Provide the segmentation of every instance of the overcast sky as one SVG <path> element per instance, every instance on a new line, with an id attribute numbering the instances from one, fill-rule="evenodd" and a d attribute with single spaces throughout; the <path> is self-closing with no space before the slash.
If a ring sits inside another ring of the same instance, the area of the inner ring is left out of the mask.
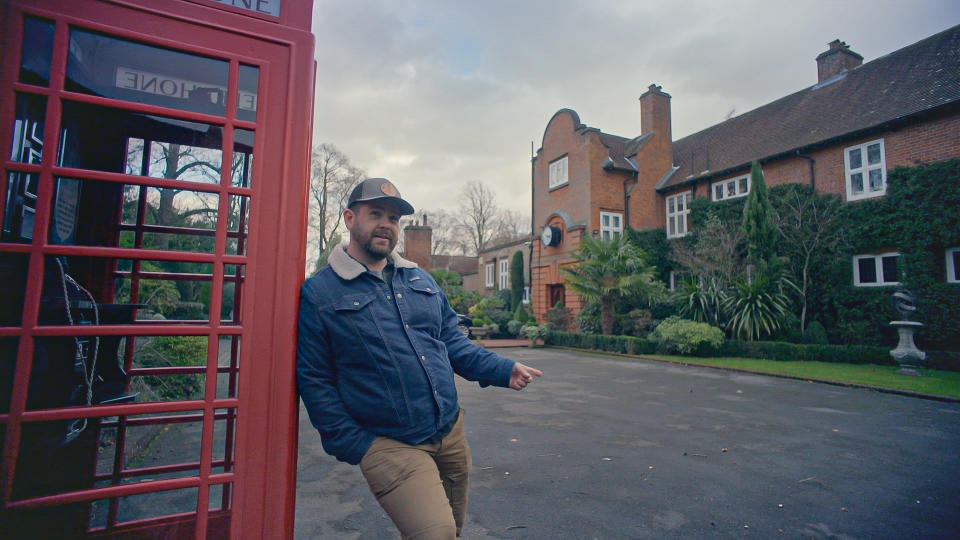
<path id="1" fill-rule="evenodd" d="M 845 41 L 868 62 L 960 23 L 960 3 L 956 0 L 791 1 L 768 0 L 716 1 L 593 0 L 589 1 L 315 0 L 313 28 L 316 39 L 317 76 L 314 143 L 333 143 L 370 176 L 390 177 L 417 210 L 454 210 L 463 187 L 470 180 L 481 180 L 496 190 L 498 206 L 530 215 L 530 146 L 539 149 L 547 122 L 557 110 L 571 107 L 585 124 L 616 135 L 632 137 L 640 134 L 639 96 L 654 82 L 672 96 L 673 137 L 677 139 L 722 121 L 729 113 L 740 114 L 817 83 L 815 58 L 834 38 Z"/>

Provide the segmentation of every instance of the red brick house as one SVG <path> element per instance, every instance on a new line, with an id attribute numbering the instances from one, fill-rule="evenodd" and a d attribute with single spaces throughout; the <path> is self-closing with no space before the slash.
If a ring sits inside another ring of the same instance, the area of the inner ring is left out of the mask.
<path id="1" fill-rule="evenodd" d="M 530 283 L 529 262 L 533 238 L 529 236 L 495 243 L 479 253 L 478 262 L 479 281 L 477 291 L 484 296 L 491 296 L 498 290 L 507 290 L 511 289 L 510 280 L 510 273 L 514 254 L 519 251 L 522 255 L 524 283 L 523 302 L 525 306 L 529 306 L 529 295 Z"/>
<path id="2" fill-rule="evenodd" d="M 960 157 L 960 26 L 954 27 L 868 63 L 838 39 L 816 58 L 819 79 L 812 86 L 678 140 L 672 139 L 670 95 L 654 84 L 641 96 L 641 134 L 633 138 L 620 137 L 583 124 L 575 111 L 561 108 L 548 122 L 532 166 L 532 213 L 535 232 L 543 234 L 534 241 L 532 298 L 534 315 L 543 322 L 548 308 L 561 301 L 575 313 L 583 306 L 580 299 L 565 289 L 560 269 L 569 264 L 583 234 L 606 238 L 619 234 L 627 225 L 636 230 L 662 228 L 670 239 L 688 234 L 688 203 L 694 196 L 718 200 L 744 196 L 750 191 L 749 172 L 751 160 L 762 163 L 766 184 L 808 183 L 820 192 L 839 194 L 848 202 L 884 196 L 888 169 Z M 855 286 L 883 285 L 882 271 L 870 281 L 855 276 Z M 862 254 L 878 263 L 890 253 Z"/>

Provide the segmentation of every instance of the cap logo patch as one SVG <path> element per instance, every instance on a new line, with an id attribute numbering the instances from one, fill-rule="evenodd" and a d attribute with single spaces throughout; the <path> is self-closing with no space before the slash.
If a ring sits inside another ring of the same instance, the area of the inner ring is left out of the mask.
<path id="1" fill-rule="evenodd" d="M 394 197 L 398 196 L 398 192 L 396 188 L 389 182 L 385 182 L 380 186 L 380 190 L 386 195 Z"/>

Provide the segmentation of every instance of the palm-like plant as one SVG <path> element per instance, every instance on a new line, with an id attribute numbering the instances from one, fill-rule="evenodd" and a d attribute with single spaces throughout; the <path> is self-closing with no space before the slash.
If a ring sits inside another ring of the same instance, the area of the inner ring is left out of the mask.
<path id="1" fill-rule="evenodd" d="M 587 237 L 583 237 L 579 250 L 573 254 L 577 263 L 563 269 L 567 286 L 575 293 L 587 300 L 593 299 L 599 301 L 601 316 L 601 331 L 605 334 L 612 334 L 614 323 L 614 306 L 616 297 L 635 296 L 649 303 L 663 296 L 663 284 L 655 278 L 656 268 L 647 264 L 646 253 L 632 243 L 626 235 L 621 235 L 614 240 L 597 240 Z"/>
<path id="2" fill-rule="evenodd" d="M 704 322 L 717 327 L 723 327 L 723 306 L 726 296 L 724 289 L 720 287 L 715 279 L 711 278 L 706 279 L 696 276 L 692 276 L 682 281 L 674 295 L 674 299 L 677 304 L 680 316 L 686 319 L 700 322 Z"/>
<path id="3" fill-rule="evenodd" d="M 770 264 L 773 267 L 758 268 L 751 279 L 736 280 L 723 301 L 723 308 L 729 316 L 728 328 L 734 337 L 751 341 L 758 339 L 763 334 L 769 334 L 779 329 L 789 312 L 790 300 L 786 289 L 796 288 L 783 269 Z"/>

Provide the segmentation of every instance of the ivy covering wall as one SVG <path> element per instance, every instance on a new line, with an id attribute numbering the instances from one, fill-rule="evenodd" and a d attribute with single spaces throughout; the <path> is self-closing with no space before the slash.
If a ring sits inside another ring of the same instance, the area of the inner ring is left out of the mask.
<path id="1" fill-rule="evenodd" d="M 926 325 L 917 335 L 917 344 L 924 349 L 960 350 L 960 284 L 946 282 L 946 249 L 960 246 L 960 158 L 948 161 L 911 167 L 899 167 L 888 172 L 886 194 L 880 197 L 843 204 L 841 209 L 842 241 L 839 248 L 822 254 L 814 261 L 816 270 L 808 295 L 808 320 L 823 324 L 831 344 L 894 346 L 898 337 L 889 322 L 900 317 L 892 306 L 892 292 L 904 286 L 913 292 L 918 310 L 912 318 Z M 899 252 L 898 268 L 902 281 L 900 286 L 854 287 L 853 255 Z M 671 246 L 679 242 L 691 242 L 693 235 L 667 242 L 662 230 L 631 231 L 632 238 L 650 257 L 665 282 L 673 265 L 670 258 Z M 690 230 L 695 232 L 712 213 L 726 223 L 740 223 L 745 198 L 714 202 L 701 196 L 691 202 Z M 790 184 L 770 187 L 770 198 L 772 206 L 790 190 L 797 190 L 801 186 Z M 778 256 L 791 256 L 777 244 Z"/>

